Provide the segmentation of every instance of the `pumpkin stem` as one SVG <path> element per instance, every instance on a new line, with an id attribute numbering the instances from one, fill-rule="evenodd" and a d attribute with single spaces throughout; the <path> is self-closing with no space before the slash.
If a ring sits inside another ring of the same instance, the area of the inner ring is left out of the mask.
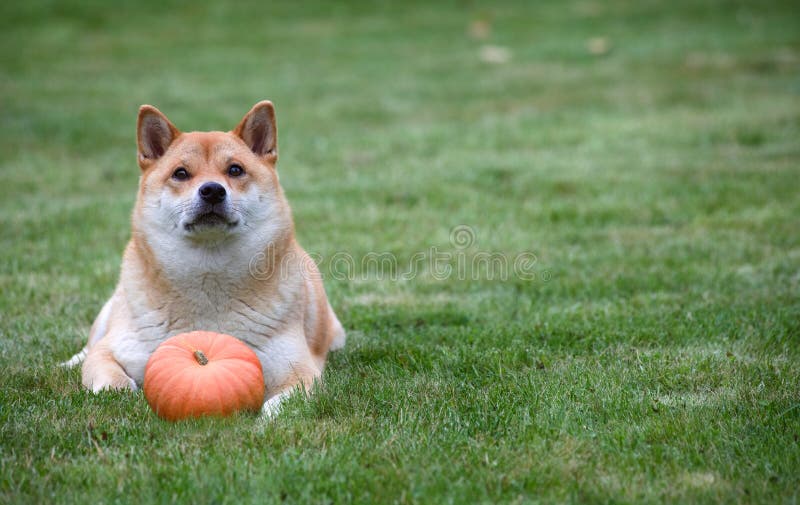
<path id="1" fill-rule="evenodd" d="M 195 350 L 193 354 L 195 358 L 200 365 L 205 365 L 208 363 L 208 359 L 204 353 L 200 350 Z"/>

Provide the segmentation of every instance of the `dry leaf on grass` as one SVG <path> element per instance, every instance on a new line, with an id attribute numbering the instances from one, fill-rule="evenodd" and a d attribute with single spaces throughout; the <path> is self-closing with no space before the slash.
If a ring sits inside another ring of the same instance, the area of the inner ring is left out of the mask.
<path id="1" fill-rule="evenodd" d="M 469 34 L 471 38 L 478 40 L 484 40 L 488 38 L 491 34 L 491 24 L 488 20 L 484 19 L 477 19 L 473 20 L 469 27 Z"/>
<path id="2" fill-rule="evenodd" d="M 610 42 L 607 37 L 594 37 L 587 40 L 586 45 L 587 49 L 590 54 L 598 56 L 608 53 L 611 47 Z"/>

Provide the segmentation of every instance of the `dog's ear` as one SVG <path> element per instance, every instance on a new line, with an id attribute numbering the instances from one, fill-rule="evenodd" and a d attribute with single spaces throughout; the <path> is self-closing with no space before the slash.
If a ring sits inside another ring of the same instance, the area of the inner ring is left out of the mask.
<path id="1" fill-rule="evenodd" d="M 274 162 L 277 158 L 277 131 L 274 106 L 270 101 L 264 100 L 254 105 L 250 111 L 245 115 L 239 124 L 233 131 L 235 135 L 239 136 L 256 155 L 269 158 Z"/>
<path id="2" fill-rule="evenodd" d="M 142 105 L 139 110 L 137 125 L 138 162 L 143 171 L 164 154 L 170 145 L 181 132 L 155 107 L 148 105 Z"/>

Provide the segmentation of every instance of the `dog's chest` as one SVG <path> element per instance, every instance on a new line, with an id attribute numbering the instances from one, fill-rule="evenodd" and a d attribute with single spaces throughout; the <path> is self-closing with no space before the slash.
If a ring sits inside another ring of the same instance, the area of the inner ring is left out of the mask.
<path id="1" fill-rule="evenodd" d="M 131 329 L 132 338 L 119 340 L 115 352 L 122 365 L 133 379 L 140 383 L 143 379 L 145 364 L 154 350 L 166 339 L 177 334 L 198 330 L 210 331 L 228 334 L 240 339 L 258 352 L 269 348 L 271 339 L 284 329 L 284 318 L 269 304 L 262 303 L 256 306 L 246 300 L 222 294 L 193 298 L 189 304 L 185 298 L 172 300 L 155 309 L 134 310 Z"/>
<path id="2" fill-rule="evenodd" d="M 179 294 L 166 297 L 152 309 L 152 303 L 142 304 L 134 313 L 135 331 L 139 341 L 160 341 L 176 334 L 197 330 L 212 331 L 230 334 L 249 343 L 252 347 L 257 347 L 283 329 L 287 319 L 284 308 L 278 300 L 271 300 L 267 293 L 242 293 L 236 290 L 223 279 L 207 276 L 182 286 Z"/>

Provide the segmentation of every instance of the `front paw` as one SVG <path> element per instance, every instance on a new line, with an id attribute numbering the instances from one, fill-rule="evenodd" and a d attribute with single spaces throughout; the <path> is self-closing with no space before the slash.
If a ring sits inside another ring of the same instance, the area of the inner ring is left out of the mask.
<path id="1" fill-rule="evenodd" d="M 276 416 L 280 412 L 283 401 L 291 395 L 291 391 L 285 391 L 278 394 L 265 401 L 261 409 L 260 417 L 263 419 L 270 419 Z"/>
<path id="2" fill-rule="evenodd" d="M 127 390 L 136 391 L 138 388 L 136 382 L 131 378 L 123 374 L 117 374 L 113 375 L 101 375 L 92 379 L 90 384 L 85 384 L 87 388 L 96 394 L 104 390 Z"/>

